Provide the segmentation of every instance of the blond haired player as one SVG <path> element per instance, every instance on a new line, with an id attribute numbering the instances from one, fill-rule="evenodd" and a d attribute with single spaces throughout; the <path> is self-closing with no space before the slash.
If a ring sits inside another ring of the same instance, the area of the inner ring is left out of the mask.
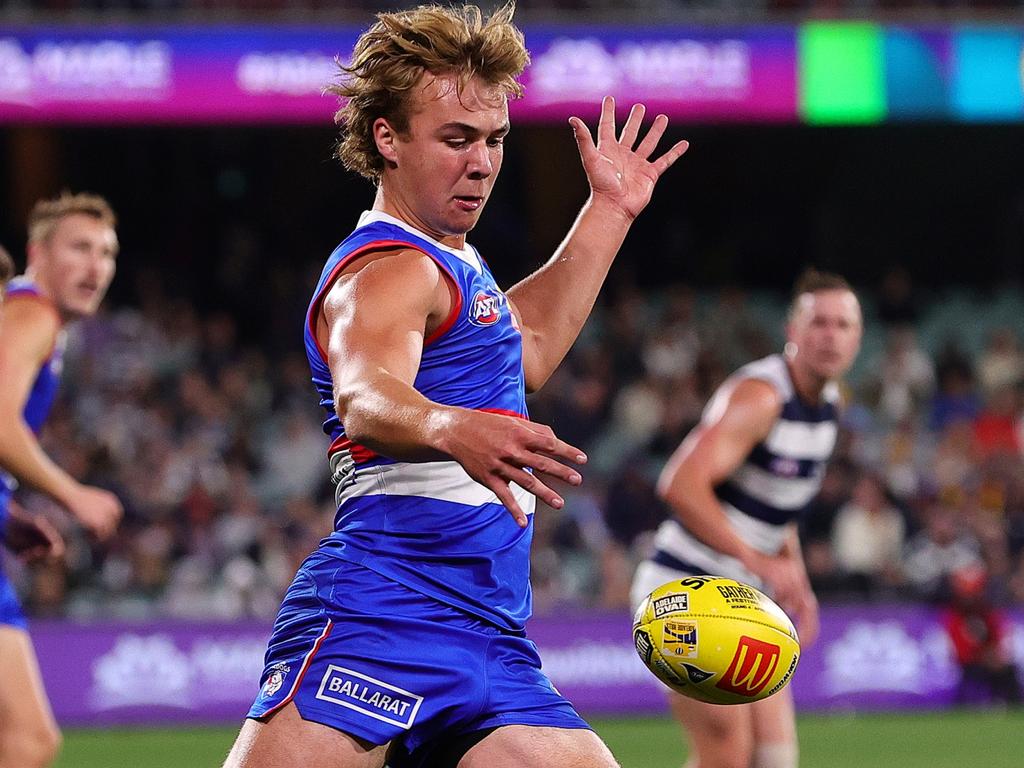
<path id="1" fill-rule="evenodd" d="M 28 518 L 13 505 L 10 498 L 19 484 L 29 486 L 55 499 L 99 539 L 111 535 L 122 513 L 120 502 L 107 491 L 83 485 L 54 464 L 41 449 L 36 435 L 47 415 L 59 382 L 64 325 L 75 319 L 95 314 L 114 274 L 117 245 L 114 215 L 106 201 L 96 196 L 64 194 L 54 199 L 39 201 L 29 216 L 27 273 L 8 282 L 0 330 L 0 529 L 7 547 L 28 556 L 59 554 L 62 543 L 45 521 Z M 48 765 L 57 753 L 60 735 L 43 689 L 35 654 L 28 636 L 26 622 L 10 583 L 0 574 L 0 657 L 3 661 L 4 681 L 0 688 L 0 768 L 35 768 Z"/>
<path id="2" fill-rule="evenodd" d="M 476 6 L 448 9 L 434 6 L 383 15 L 358 41 L 339 94 L 345 97 L 340 158 L 377 185 L 373 206 L 328 260 L 311 300 L 304 337 L 307 355 L 326 418 L 330 462 L 338 505 L 334 531 L 300 569 L 282 604 L 266 658 L 261 688 L 227 762 L 234 768 L 366 768 L 418 766 L 477 768 L 611 768 L 616 764 L 608 749 L 549 682 L 523 627 L 531 611 L 529 555 L 535 499 L 560 507 L 564 501 L 545 483 L 545 474 L 577 485 L 582 453 L 527 417 L 525 393 L 544 384 L 575 340 L 632 221 L 647 204 L 660 175 L 686 150 L 685 142 L 651 160 L 668 120 L 662 116 L 640 137 L 643 107 L 635 107 L 617 136 L 612 99 L 604 101 L 596 145 L 582 120 L 570 120 L 592 194 L 553 259 L 505 293 L 481 256 L 466 240 L 488 201 L 500 169 L 509 128 L 508 100 L 521 92 L 516 80 L 529 58 L 509 5 L 484 20 Z"/>
<path id="3" fill-rule="evenodd" d="M 858 298 L 841 276 L 810 270 L 797 281 L 789 314 L 785 352 L 748 364 L 732 375 L 713 395 L 700 422 L 674 453 L 659 479 L 659 492 L 676 514 L 657 530 L 654 555 L 639 566 L 631 589 L 634 606 L 659 585 L 690 575 L 708 574 L 736 579 L 764 589 L 795 619 L 802 643 L 813 643 L 818 631 L 818 608 L 808 580 L 797 537 L 796 520 L 817 493 L 837 436 L 838 379 L 848 371 L 859 349 L 863 329 Z M 670 692 L 671 709 L 688 732 L 693 754 L 686 768 L 794 768 L 799 763 L 791 689 L 754 703 L 732 706 L 707 704 Z"/>

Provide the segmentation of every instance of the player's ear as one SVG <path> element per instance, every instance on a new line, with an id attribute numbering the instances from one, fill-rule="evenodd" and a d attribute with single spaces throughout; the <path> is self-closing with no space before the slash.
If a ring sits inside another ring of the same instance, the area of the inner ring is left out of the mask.
<path id="1" fill-rule="evenodd" d="M 378 151 L 385 160 L 390 163 L 397 164 L 398 160 L 396 145 L 398 138 L 397 132 L 385 118 L 377 118 L 373 125 L 373 134 L 375 143 Z"/>

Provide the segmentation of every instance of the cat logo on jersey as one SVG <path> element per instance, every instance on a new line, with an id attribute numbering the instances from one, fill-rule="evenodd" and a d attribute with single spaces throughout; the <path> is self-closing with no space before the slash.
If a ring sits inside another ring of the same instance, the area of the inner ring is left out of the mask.
<path id="1" fill-rule="evenodd" d="M 501 318 L 501 308 L 505 301 L 504 295 L 495 290 L 490 291 L 477 291 L 469 307 L 469 321 L 476 326 L 483 327 L 494 325 Z"/>

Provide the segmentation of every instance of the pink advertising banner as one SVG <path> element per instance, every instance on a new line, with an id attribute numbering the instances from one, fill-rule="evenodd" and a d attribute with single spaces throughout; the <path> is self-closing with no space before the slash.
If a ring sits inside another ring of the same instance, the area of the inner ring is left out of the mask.
<path id="1" fill-rule="evenodd" d="M 0 28 L 0 123 L 54 122 L 78 124 L 227 123 L 329 123 L 338 103 L 322 91 L 339 74 L 336 60 L 347 61 L 359 31 L 355 28 L 258 27 L 90 28 Z M 537 27 L 524 30 L 533 62 L 523 79 L 527 95 L 511 107 L 517 120 L 528 122 L 560 121 L 575 112 L 588 117 L 604 94 L 611 93 L 622 102 L 645 101 L 649 108 L 677 118 L 705 121 L 796 121 L 796 34 L 794 28 L 749 28 Z"/>

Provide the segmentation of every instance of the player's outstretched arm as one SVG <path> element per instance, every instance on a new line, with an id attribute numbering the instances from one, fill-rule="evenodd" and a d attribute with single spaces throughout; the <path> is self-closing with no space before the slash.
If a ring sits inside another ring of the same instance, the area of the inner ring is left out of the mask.
<path id="1" fill-rule="evenodd" d="M 603 100 L 596 144 L 584 122 L 575 116 L 570 119 L 590 188 L 590 196 L 566 238 L 549 261 L 540 269 L 510 289 L 508 293 L 518 314 L 523 333 L 524 359 L 527 387 L 533 391 L 543 384 L 565 356 L 590 313 L 609 268 L 633 221 L 649 202 L 658 179 L 688 149 L 688 143 L 682 140 L 657 158 L 651 159 L 668 125 L 668 117 L 658 114 L 645 136 L 640 134 L 645 111 L 644 105 L 634 105 L 620 134 L 616 136 L 614 99 L 607 97 Z"/>
<path id="2" fill-rule="evenodd" d="M 802 589 L 802 573 L 788 556 L 771 557 L 754 550 L 736 534 L 713 490 L 737 469 L 755 446 L 769 434 L 781 411 L 782 403 L 775 389 L 765 382 L 747 378 L 728 391 L 719 391 L 709 406 L 702 421 L 686 438 L 670 459 L 659 479 L 658 492 L 691 533 L 708 546 L 741 562 L 770 587 L 776 600 L 790 608 Z"/>
<path id="3" fill-rule="evenodd" d="M 522 527 L 528 521 L 509 487 L 514 482 L 550 505 L 560 507 L 564 502 L 538 475 L 549 475 L 575 485 L 582 481 L 578 473 L 563 462 L 585 462 L 584 453 L 558 439 L 548 427 L 519 418 L 440 405 L 427 399 L 413 387 L 425 337 L 447 317 L 452 301 L 447 280 L 429 257 L 416 251 L 400 251 L 354 265 L 329 288 L 324 305 L 322 330 L 327 341 L 328 361 L 333 378 L 336 410 L 350 440 L 397 460 L 424 461 L 452 458 L 459 462 L 473 479 L 491 489 Z"/>
<path id="4" fill-rule="evenodd" d="M 23 411 L 39 369 L 51 352 L 59 329 L 59 321 L 54 312 L 37 300 L 10 300 L 4 308 L 4 319 L 0 326 L 0 403 L 0 466 L 24 484 L 43 492 L 63 506 L 97 537 L 103 539 L 112 534 L 122 514 L 121 504 L 114 495 L 104 490 L 83 485 L 66 473 L 45 454 L 35 436 L 24 420 Z"/>

